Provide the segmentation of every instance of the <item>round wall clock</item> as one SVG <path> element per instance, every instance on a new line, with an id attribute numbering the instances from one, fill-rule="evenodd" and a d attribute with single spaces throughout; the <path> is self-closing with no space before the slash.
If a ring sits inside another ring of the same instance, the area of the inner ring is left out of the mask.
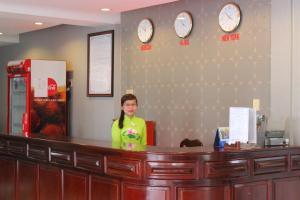
<path id="1" fill-rule="evenodd" d="M 235 31 L 238 27 L 240 23 L 241 19 L 241 12 L 240 8 L 237 4 L 233 3 L 229 3 L 225 5 L 224 5 L 219 14 L 219 24 L 221 28 L 224 32 L 231 32 Z"/>
<path id="2" fill-rule="evenodd" d="M 152 38 L 154 31 L 153 22 L 152 24 L 151 20 L 146 18 L 146 19 L 141 20 L 138 26 L 138 37 L 141 42 L 145 43 L 149 42 Z"/>
<path id="3" fill-rule="evenodd" d="M 185 38 L 186 37 L 191 33 L 193 25 L 193 21 L 192 16 L 189 12 L 184 11 L 184 12 L 179 13 L 175 19 L 174 24 L 175 31 L 177 35 L 181 38 Z"/>

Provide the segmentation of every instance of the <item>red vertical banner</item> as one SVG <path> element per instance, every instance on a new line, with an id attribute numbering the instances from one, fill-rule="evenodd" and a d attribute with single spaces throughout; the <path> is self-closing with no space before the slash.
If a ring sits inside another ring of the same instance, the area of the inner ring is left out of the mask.
<path id="1" fill-rule="evenodd" d="M 30 124 L 29 120 L 29 116 L 27 112 L 25 112 L 24 114 L 23 112 L 22 121 L 22 130 L 25 137 L 29 137 L 29 122 Z"/>
<path id="2" fill-rule="evenodd" d="M 31 107 L 31 75 L 30 73 L 26 73 L 26 79 L 25 77 L 26 83 L 26 107 L 27 123 L 28 121 L 27 126 L 27 133 L 25 132 L 23 132 L 26 137 L 30 135 L 31 131 L 30 121 L 31 119 L 30 113 Z M 28 66 L 28 70 L 30 67 L 31 66 Z"/>

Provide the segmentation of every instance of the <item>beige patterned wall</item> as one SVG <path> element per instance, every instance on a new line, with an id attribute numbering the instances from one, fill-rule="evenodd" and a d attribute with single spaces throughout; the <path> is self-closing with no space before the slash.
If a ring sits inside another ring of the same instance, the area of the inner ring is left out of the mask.
<path id="1" fill-rule="evenodd" d="M 220 29 L 218 23 L 218 12 L 227 1 L 223 0 L 184 0 L 176 2 L 128 12 L 122 14 L 122 92 L 125 93 L 126 89 L 133 89 L 140 102 L 138 115 L 157 122 L 157 139 L 158 145 L 169 146 L 178 146 L 181 140 L 185 138 L 197 138 L 207 145 L 212 144 L 216 127 L 223 126 L 228 126 L 228 111 L 230 106 L 252 106 L 252 98 L 260 98 L 262 112 L 268 115 L 270 100 L 270 11 L 271 5 L 270 0 L 240 0 L 234 1 L 239 4 L 242 11 L 242 23 L 237 31 L 240 35 L 240 41 L 222 42 L 220 38 L 224 34 Z M 189 38 L 191 45 L 183 47 L 179 45 L 180 39 L 174 34 L 173 21 L 177 14 L 185 9 L 194 16 L 194 28 Z M 143 52 L 139 50 L 141 45 L 137 37 L 137 25 L 141 19 L 146 17 L 152 19 L 155 27 L 155 35 L 151 42 L 152 50 Z"/>

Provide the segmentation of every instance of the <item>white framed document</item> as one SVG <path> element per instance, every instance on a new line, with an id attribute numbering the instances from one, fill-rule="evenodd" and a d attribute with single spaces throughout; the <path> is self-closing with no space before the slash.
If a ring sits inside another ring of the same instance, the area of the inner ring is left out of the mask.
<path id="1" fill-rule="evenodd" d="M 114 33 L 113 29 L 108 31 L 100 32 L 88 34 L 88 54 L 87 59 L 88 57 L 87 84 L 87 96 L 94 97 L 92 96 L 101 97 L 113 97 L 114 67 Z"/>

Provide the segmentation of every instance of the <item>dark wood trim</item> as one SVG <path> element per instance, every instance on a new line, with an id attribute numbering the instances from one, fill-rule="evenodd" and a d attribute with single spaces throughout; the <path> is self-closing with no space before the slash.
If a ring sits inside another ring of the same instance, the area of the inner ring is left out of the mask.
<path id="1" fill-rule="evenodd" d="M 170 148 L 148 147 L 143 151 L 127 151 L 110 147 L 106 142 L 98 141 L 78 140 L 74 138 L 58 138 L 54 139 L 40 138 L 29 138 L 0 134 L 0 174 L 0 198 L 6 196 L 18 200 L 22 198 L 21 190 L 24 194 L 24 188 L 20 189 L 26 183 L 32 191 L 28 196 L 38 199 L 45 197 L 63 199 L 73 198 L 76 194 L 85 200 L 103 199 L 121 200 L 134 199 L 190 200 L 198 199 L 205 200 L 246 200 L 250 199 L 263 200 L 281 200 L 283 195 L 288 191 L 288 200 L 298 200 L 300 179 L 299 157 L 300 153 L 300 147 L 256 148 L 252 149 L 224 151 L 210 150 L 204 147 L 190 148 Z M 25 173 L 26 169 L 35 174 L 31 180 Z"/>

